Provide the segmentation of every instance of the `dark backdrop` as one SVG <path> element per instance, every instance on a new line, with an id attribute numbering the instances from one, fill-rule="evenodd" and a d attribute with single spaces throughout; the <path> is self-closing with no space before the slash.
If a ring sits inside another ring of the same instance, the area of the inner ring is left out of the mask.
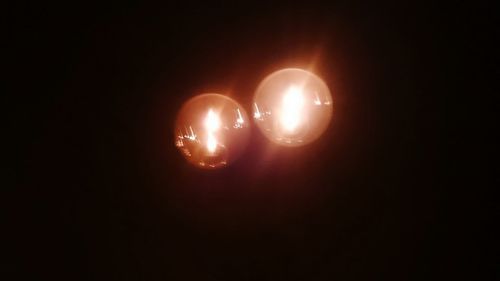
<path id="1" fill-rule="evenodd" d="M 193 3 L 152 5 L 138 4 L 29 4 L 25 2 L 10 6 L 8 44 L 16 50 L 8 76 L 14 85 L 14 103 L 9 100 L 3 106 L 13 109 L 8 120 L 12 127 L 15 160 L 7 171 L 15 177 L 17 189 L 8 210 L 6 270 L 28 280 L 449 280 L 453 278 L 486 274 L 475 266 L 484 265 L 475 240 L 468 235 L 480 226 L 468 210 L 475 200 L 467 197 L 472 186 L 462 187 L 461 165 L 467 153 L 456 132 L 469 122 L 461 107 L 470 101 L 455 98 L 462 81 L 477 74 L 463 71 L 467 49 L 478 41 L 472 25 L 474 10 L 467 4 L 448 5 L 341 1 L 331 4 L 254 3 L 250 4 Z M 204 91 L 231 95 L 249 111 L 253 92 L 262 78 L 281 67 L 310 67 L 329 84 L 334 102 L 334 116 L 328 131 L 315 143 L 301 148 L 280 148 L 268 143 L 255 128 L 246 152 L 234 165 L 217 171 L 200 171 L 186 163 L 173 144 L 172 133 L 176 112 L 185 100 Z"/>

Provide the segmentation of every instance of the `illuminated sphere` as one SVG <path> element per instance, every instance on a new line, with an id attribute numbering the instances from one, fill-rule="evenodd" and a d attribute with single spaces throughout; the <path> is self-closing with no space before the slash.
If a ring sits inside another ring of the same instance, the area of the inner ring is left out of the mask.
<path id="1" fill-rule="evenodd" d="M 230 98 L 219 94 L 211 94 L 203 94 L 190 99 L 183 105 L 178 114 L 175 126 L 175 144 L 187 161 L 201 168 L 213 169 L 225 166 L 235 160 L 243 151 L 247 144 L 250 132 L 248 116 L 243 108 L 236 102 Z"/>
<path id="2" fill-rule="evenodd" d="M 257 89 L 254 97 L 253 110 L 253 117 L 255 122 L 264 135 L 270 140 L 278 144 L 286 146 L 299 146 L 307 144 L 315 140 L 322 135 L 327 128 L 332 116 L 332 98 L 329 89 L 323 80 L 314 74 L 305 70 L 294 68 L 287 68 L 275 72 L 266 77 L 260 84 Z"/>

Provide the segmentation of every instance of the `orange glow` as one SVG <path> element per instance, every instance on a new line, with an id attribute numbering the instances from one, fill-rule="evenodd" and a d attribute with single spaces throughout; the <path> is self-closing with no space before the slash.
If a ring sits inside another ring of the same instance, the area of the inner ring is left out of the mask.
<path id="1" fill-rule="evenodd" d="M 311 142 L 317 139 L 327 128 L 332 116 L 332 100 L 330 92 L 326 84 L 319 77 L 308 71 L 295 68 L 287 68 L 275 72 L 266 77 L 260 84 L 256 91 L 254 98 L 254 112 L 253 116 L 257 125 L 264 135 L 272 141 L 279 144 L 287 146 L 300 146 Z"/>
<path id="2" fill-rule="evenodd" d="M 195 97 L 187 101 L 179 111 L 176 123 L 175 145 L 189 162 L 199 167 L 211 169 L 223 167 L 238 157 L 244 149 L 247 143 L 250 129 L 247 115 L 243 108 L 233 100 L 225 96 L 217 94 L 204 94 Z"/>

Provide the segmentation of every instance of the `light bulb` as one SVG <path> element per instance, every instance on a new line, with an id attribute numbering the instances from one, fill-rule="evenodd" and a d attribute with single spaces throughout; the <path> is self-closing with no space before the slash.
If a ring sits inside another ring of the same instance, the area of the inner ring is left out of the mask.
<path id="1" fill-rule="evenodd" d="M 230 98 L 219 94 L 202 94 L 189 100 L 183 105 L 178 114 L 175 126 L 175 145 L 189 162 L 201 168 L 213 169 L 222 167 L 237 159 L 246 147 L 250 133 L 249 120 L 245 111 L 239 104 Z"/>
<path id="2" fill-rule="evenodd" d="M 275 72 L 266 77 L 260 84 L 257 89 L 254 98 L 253 111 L 253 117 L 258 127 L 268 139 L 278 144 L 288 146 L 299 146 L 310 143 L 318 138 L 327 128 L 332 116 L 332 100 L 330 92 L 327 86 L 323 80 L 314 74 L 305 70 L 294 68 L 287 68 Z"/>

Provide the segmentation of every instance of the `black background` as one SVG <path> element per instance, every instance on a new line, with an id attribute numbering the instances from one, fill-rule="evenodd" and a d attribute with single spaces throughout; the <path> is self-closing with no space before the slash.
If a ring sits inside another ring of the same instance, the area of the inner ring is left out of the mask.
<path id="1" fill-rule="evenodd" d="M 484 254 L 473 234 L 480 231 L 480 219 L 468 210 L 479 205 L 470 194 L 477 182 L 467 185 L 463 165 L 473 153 L 463 149 L 462 128 L 472 122 L 463 110 L 474 106 L 472 100 L 457 98 L 463 82 L 480 76 L 468 63 L 482 58 L 480 53 L 472 59 L 467 51 L 479 42 L 474 8 L 467 4 L 366 3 L 343 1 L 327 5 L 312 3 L 191 3 L 154 5 L 138 4 L 29 4 L 24 1 L 10 7 L 8 45 L 15 49 L 8 77 L 13 84 L 14 99 L 3 104 L 14 113 L 9 115 L 16 159 L 7 171 L 17 182 L 14 198 L 6 197 L 7 213 L 7 272 L 29 280 L 440 280 L 461 279 L 486 280 Z M 286 67 L 312 68 L 330 87 L 334 102 L 334 116 L 328 131 L 316 142 L 303 148 L 281 148 L 267 142 L 255 128 L 245 154 L 231 167 L 215 171 L 198 170 L 186 163 L 173 144 L 172 133 L 176 112 L 185 100 L 202 92 L 218 92 L 235 98 L 249 111 L 254 89 L 268 73 Z M 475 90 L 493 91 L 487 87 L 475 85 Z M 482 239 L 492 238 L 494 234 L 483 234 Z"/>

